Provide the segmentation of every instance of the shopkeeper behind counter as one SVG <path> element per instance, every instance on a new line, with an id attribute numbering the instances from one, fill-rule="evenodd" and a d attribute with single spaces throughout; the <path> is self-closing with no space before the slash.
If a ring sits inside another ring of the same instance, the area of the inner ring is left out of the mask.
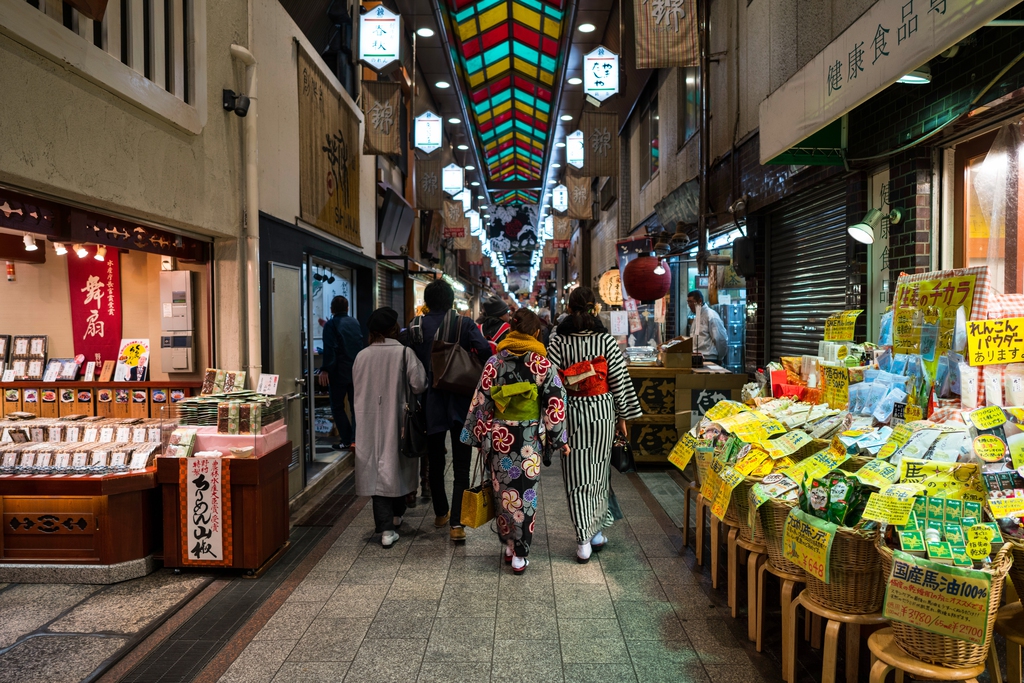
<path id="1" fill-rule="evenodd" d="M 719 363 L 727 357 L 727 333 L 721 317 L 705 303 L 703 295 L 699 290 L 693 290 L 687 296 L 687 302 L 690 309 L 694 314 L 694 318 L 689 335 L 694 339 L 694 351 L 702 354 L 705 361 Z"/>

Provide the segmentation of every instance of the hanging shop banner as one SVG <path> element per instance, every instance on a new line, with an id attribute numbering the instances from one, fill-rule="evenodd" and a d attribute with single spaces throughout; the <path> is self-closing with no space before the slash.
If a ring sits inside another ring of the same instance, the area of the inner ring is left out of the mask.
<path id="1" fill-rule="evenodd" d="M 619 172 L 618 149 L 619 145 L 618 132 L 618 114 L 614 112 L 585 111 L 581 118 L 581 130 L 584 134 L 585 146 L 585 158 L 581 175 L 591 177 L 617 176 Z"/>
<path id="2" fill-rule="evenodd" d="M 558 253 L 552 246 L 550 242 L 544 244 L 542 262 L 543 266 L 557 266 L 559 261 Z"/>
<path id="3" fill-rule="evenodd" d="M 367 64 L 379 72 L 400 58 L 399 54 L 401 45 L 400 17 L 381 4 L 360 15 L 359 20 L 359 60 Z"/>
<path id="4" fill-rule="evenodd" d="M 443 199 L 441 187 L 441 160 L 416 159 L 415 164 L 416 186 L 416 198 L 417 208 L 421 210 L 439 210 L 443 208 Z"/>
<path id="5" fill-rule="evenodd" d="M 593 220 L 593 205 L 591 189 L 592 179 L 586 176 L 578 177 L 567 173 L 566 178 L 568 194 L 568 210 L 567 215 L 569 219 L 588 220 Z"/>
<path id="6" fill-rule="evenodd" d="M 552 222 L 552 229 L 553 235 L 552 244 L 555 249 L 566 249 L 570 247 L 572 230 L 571 225 L 571 221 L 569 217 L 555 216 Z"/>
<path id="7" fill-rule="evenodd" d="M 435 151 L 441 147 L 443 138 L 443 127 L 441 117 L 431 111 L 427 111 L 414 119 L 414 146 L 429 154 Z"/>
<path id="8" fill-rule="evenodd" d="M 860 314 L 863 313 L 863 309 L 859 310 L 850 310 L 839 312 L 828 317 L 825 322 L 825 334 L 824 339 L 827 341 L 853 341 L 856 321 Z"/>
<path id="9" fill-rule="evenodd" d="M 568 164 L 573 167 L 578 169 L 582 167 L 585 159 L 585 149 L 584 134 L 580 129 L 566 136 L 566 159 Z"/>
<path id="10" fill-rule="evenodd" d="M 445 199 L 443 205 L 444 231 L 443 235 L 444 239 L 453 238 L 465 237 L 467 232 L 463 206 L 462 202 L 454 200 Z"/>
<path id="11" fill-rule="evenodd" d="M 362 93 L 361 104 L 365 122 L 363 148 L 363 155 L 382 155 L 401 154 L 401 146 L 398 121 L 402 104 L 401 91 L 398 83 L 386 81 L 362 81 Z"/>
<path id="12" fill-rule="evenodd" d="M 823 397 L 831 409 L 845 410 L 849 403 L 849 369 L 843 366 L 822 365 L 824 390 Z"/>
<path id="13" fill-rule="evenodd" d="M 179 486 L 184 495 L 182 510 L 182 563 L 189 566 L 230 566 L 232 562 L 232 536 L 229 468 L 220 457 L 190 457 L 180 459 Z"/>
<path id="14" fill-rule="evenodd" d="M 482 265 L 484 261 L 481 241 L 476 237 L 471 237 L 472 242 L 467 251 L 466 256 L 466 261 L 468 265 Z"/>
<path id="15" fill-rule="evenodd" d="M 427 251 L 436 256 L 440 255 L 442 247 L 443 231 L 443 211 L 437 210 L 430 213 L 430 220 L 427 244 Z"/>
<path id="16" fill-rule="evenodd" d="M 453 241 L 453 249 L 456 251 L 469 251 L 472 247 L 473 242 L 475 238 L 471 236 L 467 235 L 462 237 L 455 237 Z"/>
<path id="17" fill-rule="evenodd" d="M 669 2 L 654 0 L 633 0 L 635 29 L 636 65 L 638 69 L 648 69 L 699 66 L 699 51 L 696 0 L 676 0 Z"/>
<path id="18" fill-rule="evenodd" d="M 830 564 L 829 557 L 837 526 L 794 508 L 789 514 L 784 527 L 783 540 L 783 553 L 785 558 L 804 569 L 810 575 L 827 584 L 830 582 Z"/>
<path id="19" fill-rule="evenodd" d="M 94 362 L 98 365 L 103 361 L 117 359 L 122 333 L 122 301 L 119 251 L 108 247 L 104 260 L 98 261 L 93 258 L 66 258 L 71 306 L 71 317 L 75 355 L 84 355 L 87 362 Z"/>
<path id="20" fill-rule="evenodd" d="M 604 46 L 600 46 L 583 57 L 584 78 L 584 93 L 598 104 L 619 92 L 619 56 Z"/>
<path id="21" fill-rule="evenodd" d="M 1006 318 L 990 320 L 967 321 L 968 347 L 968 358 L 971 366 L 1013 363 L 1024 360 L 1024 318 Z"/>
<path id="22" fill-rule="evenodd" d="M 883 616 L 891 620 L 917 627 L 925 631 L 981 645 L 985 645 L 992 575 L 986 572 L 950 566 L 915 557 L 899 551 L 894 551 L 892 568 L 885 594 Z"/>
<path id="23" fill-rule="evenodd" d="M 305 221 L 356 246 L 360 246 L 359 216 L 358 133 L 359 121 L 357 116 L 304 49 L 300 49 L 298 57 L 300 218 Z"/>
<path id="24" fill-rule="evenodd" d="M 1019 0 L 916 0 L 878 0 L 841 34 L 761 103 L 759 112 L 760 136 L 760 162 L 764 164 L 796 145 L 949 48 L 1016 5 Z M 641 41 L 637 33 L 638 66 L 643 67 L 640 58 Z"/>

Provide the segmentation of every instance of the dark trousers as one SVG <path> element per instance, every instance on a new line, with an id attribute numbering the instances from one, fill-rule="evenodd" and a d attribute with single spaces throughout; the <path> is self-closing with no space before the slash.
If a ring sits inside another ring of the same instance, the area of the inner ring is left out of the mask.
<path id="1" fill-rule="evenodd" d="M 346 381 L 334 376 L 330 376 L 328 388 L 332 413 L 339 435 L 339 440 L 343 447 L 355 443 L 354 397 L 354 386 L 351 380 Z M 350 420 L 345 410 L 345 400 L 347 396 L 349 404 L 353 409 L 353 418 Z"/>
<path id="2" fill-rule="evenodd" d="M 395 529 L 393 518 L 404 515 L 406 508 L 405 496 L 394 497 L 380 496 L 374 495 L 372 498 L 372 507 L 376 533 L 382 533 L 385 531 L 394 531 Z"/>
<path id="3" fill-rule="evenodd" d="M 446 435 L 451 434 L 453 473 L 454 478 L 450 526 L 461 526 L 461 513 L 463 492 L 469 485 L 470 469 L 472 457 L 472 447 L 459 441 L 463 424 L 453 424 L 449 431 L 427 435 L 429 466 L 429 478 L 431 493 L 435 515 L 440 517 L 449 512 L 449 507 L 444 480 L 447 452 L 445 441 Z"/>

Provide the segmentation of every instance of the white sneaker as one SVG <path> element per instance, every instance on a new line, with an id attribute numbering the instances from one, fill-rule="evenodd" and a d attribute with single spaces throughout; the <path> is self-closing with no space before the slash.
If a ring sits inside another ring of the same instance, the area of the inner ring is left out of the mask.
<path id="1" fill-rule="evenodd" d="M 381 537 L 381 541 L 383 548 L 387 549 L 392 547 L 399 539 L 399 534 L 394 531 L 384 531 Z"/>
<path id="2" fill-rule="evenodd" d="M 603 536 L 603 532 L 598 532 L 592 539 L 590 543 L 593 552 L 600 552 L 604 547 L 607 542 L 607 538 Z"/>
<path id="3" fill-rule="evenodd" d="M 525 570 L 529 563 L 529 559 L 513 556 L 511 563 L 512 569 L 515 574 L 522 574 Z"/>
<path id="4" fill-rule="evenodd" d="M 586 563 L 590 560 L 592 552 L 592 547 L 590 542 L 585 543 L 577 546 L 576 560 L 580 563 Z"/>
<path id="5" fill-rule="evenodd" d="M 401 516 L 396 516 L 394 517 L 393 518 L 393 524 L 396 529 L 401 526 L 401 525 L 403 521 L 403 517 Z"/>

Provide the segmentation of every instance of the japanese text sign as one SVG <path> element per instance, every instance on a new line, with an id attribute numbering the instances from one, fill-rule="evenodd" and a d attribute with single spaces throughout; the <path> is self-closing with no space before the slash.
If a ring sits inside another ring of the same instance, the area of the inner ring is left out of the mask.
<path id="1" fill-rule="evenodd" d="M 880 457 L 870 461 L 854 474 L 861 482 L 867 485 L 876 487 L 882 489 L 898 479 L 899 473 L 899 469 Z"/>
<path id="2" fill-rule="evenodd" d="M 814 517 L 795 508 L 789 512 L 784 528 L 783 537 L 783 553 L 785 558 L 804 569 L 810 575 L 827 584 L 830 582 L 829 557 L 837 526 Z"/>
<path id="3" fill-rule="evenodd" d="M 774 460 L 794 454 L 806 445 L 810 444 L 814 440 L 807 433 L 801 430 L 794 430 L 794 431 L 784 434 L 763 442 L 762 445 Z"/>
<path id="4" fill-rule="evenodd" d="M 819 478 L 843 464 L 850 456 L 846 454 L 838 454 L 830 449 L 820 452 L 798 463 L 783 473 L 799 482 L 805 477 L 813 479 Z"/>
<path id="5" fill-rule="evenodd" d="M 583 57 L 584 79 L 584 93 L 600 102 L 618 93 L 619 87 L 619 56 L 603 46 L 600 46 Z"/>
<path id="6" fill-rule="evenodd" d="M 937 461 L 903 458 L 900 463 L 900 481 L 904 483 L 919 483 L 924 486 L 927 495 L 933 497 L 968 500 L 981 502 L 987 498 L 987 493 L 981 478 L 980 466 L 975 463 L 949 463 Z"/>
<path id="7" fill-rule="evenodd" d="M 683 471 L 692 458 L 698 445 L 697 439 L 689 433 L 685 433 L 672 449 L 668 457 L 669 462 L 676 466 L 681 471 Z"/>
<path id="8" fill-rule="evenodd" d="M 701 492 L 705 499 L 711 502 L 711 513 L 719 519 L 724 519 L 730 503 L 732 490 L 743 481 L 744 476 L 731 467 L 725 465 L 715 458 L 707 471 L 707 476 L 702 488 Z"/>
<path id="9" fill-rule="evenodd" d="M 906 525 L 913 507 L 914 497 L 909 495 L 885 495 L 878 493 L 871 493 L 862 516 L 865 519 L 895 525 Z"/>
<path id="10" fill-rule="evenodd" d="M 387 9 L 384 5 L 379 5 L 359 17 L 359 59 L 378 71 L 383 69 L 400 58 L 399 53 L 401 42 L 400 17 Z"/>
<path id="11" fill-rule="evenodd" d="M 422 150 L 428 154 L 440 148 L 443 140 L 443 128 L 440 116 L 431 111 L 426 111 L 414 119 L 414 146 Z"/>
<path id="12" fill-rule="evenodd" d="M 106 256 L 101 262 L 93 258 L 67 258 L 71 311 L 71 318 L 75 354 L 83 354 L 88 362 L 97 362 L 117 359 L 122 332 L 122 300 L 119 250 L 108 248 Z"/>
<path id="13" fill-rule="evenodd" d="M 739 402 L 728 400 L 721 400 L 705 412 L 705 417 L 710 420 L 715 421 L 741 412 L 745 412 L 749 410 L 746 406 Z"/>
<path id="14" fill-rule="evenodd" d="M 849 401 L 849 370 L 844 366 L 822 365 L 823 375 L 824 399 L 830 408 L 843 410 L 847 408 Z"/>
<path id="15" fill-rule="evenodd" d="M 218 457 L 192 457 L 180 459 L 179 485 L 183 495 L 182 508 L 182 541 L 181 556 L 183 564 L 191 566 L 230 566 L 232 562 L 232 542 L 229 474 L 224 461 Z"/>
<path id="16" fill-rule="evenodd" d="M 827 341 L 853 341 L 856 321 L 860 314 L 863 313 L 863 309 L 859 310 L 850 310 L 839 312 L 828 317 L 825 322 L 825 328 L 824 339 Z"/>
<path id="17" fill-rule="evenodd" d="M 992 578 L 990 573 L 948 566 L 915 557 L 894 550 L 893 564 L 885 595 L 883 614 L 888 619 L 920 628 L 925 631 L 981 645 L 986 644 L 988 611 Z"/>
<path id="18" fill-rule="evenodd" d="M 993 320 L 967 321 L 968 349 L 967 357 L 971 366 L 1012 363 L 1024 360 L 1024 318 L 1007 318 Z"/>
<path id="19" fill-rule="evenodd" d="M 968 270 L 968 274 L 913 281 L 900 277 L 894 296 L 894 352 L 899 353 L 923 353 L 935 359 L 951 349 L 956 322 L 957 310 L 963 306 L 967 319 L 971 317 L 978 274 Z M 923 348 L 921 320 L 916 317 L 924 310 L 937 315 L 937 335 L 931 348 Z"/>

